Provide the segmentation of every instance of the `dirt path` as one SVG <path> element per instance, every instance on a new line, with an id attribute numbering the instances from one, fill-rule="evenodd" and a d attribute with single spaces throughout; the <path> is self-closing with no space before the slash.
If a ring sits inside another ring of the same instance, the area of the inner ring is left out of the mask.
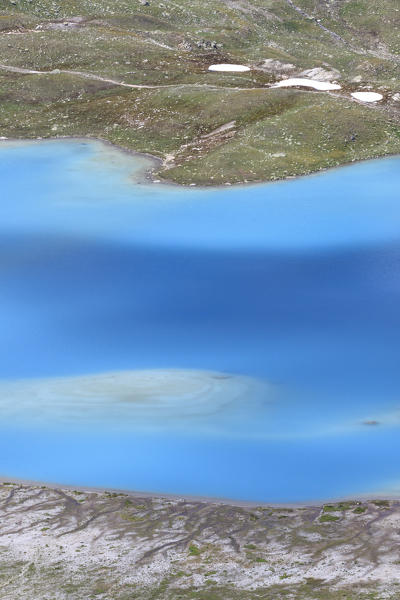
<path id="1" fill-rule="evenodd" d="M 104 77 L 91 73 L 80 71 L 57 69 L 50 71 L 42 71 L 18 67 L 4 64 L 0 64 L 0 69 L 5 71 L 30 75 L 56 75 L 61 73 L 99 81 L 127 88 L 136 89 L 151 89 L 182 88 L 201 87 L 218 90 L 225 89 L 225 90 L 242 91 L 266 90 L 271 88 L 273 86 L 255 87 L 223 86 L 205 83 L 169 84 L 150 85 L 138 84 L 131 84 L 109 78 Z"/>
<path id="2" fill-rule="evenodd" d="M 80 71 L 61 69 L 57 69 L 50 71 L 42 71 L 13 66 L 0 63 L 0 69 L 5 71 L 22 74 L 31 75 L 56 75 L 60 73 L 98 81 L 126 88 L 135 89 L 163 89 L 172 88 L 176 89 L 193 88 L 206 88 L 212 91 L 226 90 L 233 91 L 269 91 L 273 89 L 277 89 L 274 84 L 255 87 L 227 86 L 204 83 L 170 84 L 149 85 L 143 84 L 131 84 L 91 73 Z M 321 93 L 321 90 L 306 89 L 310 93 Z M 344 95 L 336 93 L 332 95 L 338 97 L 343 97 Z M 346 98 L 353 101 L 356 101 L 346 94 Z M 332 93 L 329 90 L 322 93 Z"/>

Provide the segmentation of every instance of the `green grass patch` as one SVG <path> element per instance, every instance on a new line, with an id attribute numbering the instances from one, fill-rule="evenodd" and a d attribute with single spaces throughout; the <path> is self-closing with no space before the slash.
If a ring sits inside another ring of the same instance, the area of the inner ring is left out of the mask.
<path id="1" fill-rule="evenodd" d="M 319 519 L 320 522 L 323 523 L 331 522 L 335 522 L 340 520 L 340 517 L 329 514 L 323 514 Z"/>
<path id="2" fill-rule="evenodd" d="M 201 554 L 201 550 L 196 546 L 197 545 L 191 544 L 188 549 L 190 557 L 191 556 L 198 556 Z"/>

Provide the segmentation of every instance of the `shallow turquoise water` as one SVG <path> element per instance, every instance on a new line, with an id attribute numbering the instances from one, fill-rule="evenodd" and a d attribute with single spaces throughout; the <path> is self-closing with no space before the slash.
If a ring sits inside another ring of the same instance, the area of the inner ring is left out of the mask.
<path id="1" fill-rule="evenodd" d="M 398 492 L 400 473 L 400 336 L 400 157 L 358 164 L 310 177 L 275 184 L 202 190 L 142 183 L 146 159 L 135 159 L 96 142 L 1 143 L 0 147 L 0 410 L 0 475 L 56 482 L 265 501 L 303 501 L 351 495 Z M 115 372 L 106 395 L 101 374 Z M 143 378 L 121 385 L 128 370 Z M 84 386 L 79 375 L 91 375 Z"/>

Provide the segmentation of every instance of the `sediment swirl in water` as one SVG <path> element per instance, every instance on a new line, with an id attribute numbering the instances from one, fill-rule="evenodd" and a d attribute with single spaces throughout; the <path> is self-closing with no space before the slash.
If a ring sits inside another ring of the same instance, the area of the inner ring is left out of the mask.
<path id="1" fill-rule="evenodd" d="M 191 370 L 149 370 L 116 372 L 74 377 L 38 379 L 7 382 L 0 383 L 0 402 L 2 419 L 14 422 L 61 423 L 119 425 L 123 427 L 146 426 L 161 426 L 167 422 L 177 424 L 190 421 L 192 425 L 204 423 L 208 420 L 235 414 L 246 408 L 251 411 L 255 402 L 268 402 L 273 395 L 272 386 L 255 378 L 215 372 Z"/>

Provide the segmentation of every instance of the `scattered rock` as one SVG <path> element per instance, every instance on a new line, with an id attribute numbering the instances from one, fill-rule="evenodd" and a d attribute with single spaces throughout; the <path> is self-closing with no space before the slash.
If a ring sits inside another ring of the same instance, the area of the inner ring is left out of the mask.
<path id="1" fill-rule="evenodd" d="M 208 139 L 218 134 L 223 133 L 232 129 L 236 126 L 236 121 L 231 121 L 221 126 L 209 133 L 201 136 L 202 139 Z"/>
<path id="2" fill-rule="evenodd" d="M 335 80 L 340 79 L 341 75 L 339 71 L 335 69 L 326 69 L 319 67 L 315 67 L 317 68 L 308 69 L 301 72 L 299 76 L 302 77 L 307 77 L 321 81 L 328 82 Z"/>
<path id="3" fill-rule="evenodd" d="M 196 44 L 198 48 L 207 50 L 212 49 L 219 49 L 223 48 L 223 44 L 212 41 L 202 39 L 202 40 L 197 41 Z"/>
<path id="4" fill-rule="evenodd" d="M 190 52 L 194 49 L 193 48 L 192 44 L 188 41 L 184 40 L 186 41 L 181 42 L 178 47 L 182 50 L 189 52 Z"/>
<path id="5" fill-rule="evenodd" d="M 263 63 L 257 67 L 261 70 L 274 73 L 288 72 L 296 70 L 296 66 L 290 63 L 284 63 L 278 60 L 272 59 L 265 59 Z"/>

